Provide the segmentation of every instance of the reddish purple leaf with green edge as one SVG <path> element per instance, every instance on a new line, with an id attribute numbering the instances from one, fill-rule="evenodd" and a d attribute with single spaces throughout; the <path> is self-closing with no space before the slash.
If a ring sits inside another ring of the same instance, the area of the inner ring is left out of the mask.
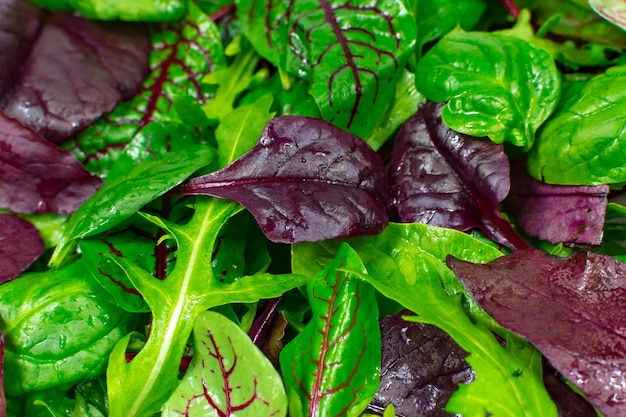
<path id="1" fill-rule="evenodd" d="M 261 416 L 276 417 L 287 416 L 287 399 L 281 378 L 271 363 L 253 343 L 245 332 L 234 323 L 219 313 L 208 311 L 201 314 L 195 322 L 193 331 L 194 347 L 193 359 L 182 381 L 166 403 L 162 415 L 164 417 L 257 417 Z"/>
<path id="2" fill-rule="evenodd" d="M 332 262 L 320 273 L 309 280 L 307 291 L 312 311 L 312 318 L 299 335 L 285 346 L 280 355 L 281 368 L 289 399 L 290 417 L 317 416 L 331 417 L 360 416 L 374 396 L 379 384 L 381 344 L 377 305 L 374 289 L 356 275 L 366 273 L 362 262 L 354 250 L 347 244 L 343 242 Z"/>
<path id="3" fill-rule="evenodd" d="M 65 214 L 71 213 L 100 187 L 103 181 L 87 172 L 71 153 L 61 150 L 31 129 L 24 126 L 16 120 L 5 116 L 0 110 L 0 208 L 8 209 L 14 212 L 28 214 L 48 212 L 50 211 Z"/>
<path id="4" fill-rule="evenodd" d="M 445 409 L 446 404 L 458 385 L 471 383 L 474 379 L 474 372 L 465 360 L 467 354 L 447 333 L 435 326 L 423 323 L 409 322 L 402 318 L 402 313 L 385 317 L 381 321 L 382 345 L 382 362 L 380 387 L 370 406 L 370 410 L 382 411 L 390 403 L 394 404 L 397 417 L 446 417 L 451 415 Z"/>
<path id="5" fill-rule="evenodd" d="M 526 249 L 527 245 L 498 211 L 497 207 L 509 192 L 509 162 L 502 145 L 495 144 L 490 141 L 458 133 L 448 128 L 441 119 L 442 104 L 430 103 L 420 107 L 417 113 L 405 123 L 395 142 L 390 163 L 390 180 L 399 217 L 402 222 L 415 222 L 465 231 L 478 226 L 491 238 L 511 248 Z"/>
<path id="6" fill-rule="evenodd" d="M 150 73 L 141 90 L 132 100 L 122 103 L 96 123 L 76 137 L 72 149 L 89 170 L 105 174 L 129 141 L 138 134 L 143 134 L 144 128 L 153 123 L 180 122 L 173 105 L 174 95 L 188 96 L 202 105 L 209 95 L 200 82 L 204 75 L 221 66 L 225 66 L 225 59 L 218 30 L 215 24 L 194 2 L 190 0 L 186 17 L 179 22 L 157 26 L 152 35 L 153 50 L 150 59 Z M 168 135 L 167 142 L 175 142 L 176 135 Z"/>
<path id="7" fill-rule="evenodd" d="M 22 0 L 0 0 L 0 31 L 3 35 L 0 38 L 0 73 L 0 97 L 4 96 L 14 85 L 14 79 L 23 63 L 27 58 L 38 34 L 42 21 L 42 10 L 30 2 Z"/>
<path id="8" fill-rule="evenodd" d="M 562 243 L 581 245 L 599 245 L 602 241 L 604 221 L 608 202 L 609 185 L 593 186 L 579 186 L 553 185 L 540 182 L 531 177 L 526 171 L 524 158 L 519 158 L 511 163 L 511 194 L 505 201 L 505 207 L 508 213 L 516 217 L 518 225 L 531 236 L 554 243 Z"/>
<path id="9" fill-rule="evenodd" d="M 580 251 L 569 258 L 555 258 L 540 250 L 530 249 L 516 252 L 486 264 L 475 264 L 449 257 L 447 262 L 481 307 L 505 327 L 523 336 L 536 346 L 556 369 L 573 384 L 577 386 L 592 404 L 606 417 L 618 417 L 626 415 L 626 375 L 623 371 L 626 365 L 626 265 L 609 256 Z"/>
<path id="10" fill-rule="evenodd" d="M 221 170 L 190 180 L 181 187 L 181 193 L 196 195 L 204 194 L 237 201 L 250 211 L 267 237 L 274 242 L 292 243 L 379 233 L 388 222 L 387 178 L 382 160 L 364 141 L 321 120 L 297 116 L 281 116 L 268 121 L 258 143 L 248 152 Z"/>
<path id="11" fill-rule="evenodd" d="M 81 130 L 114 108 L 119 102 L 135 95 L 148 72 L 148 61 L 150 46 L 148 27 L 138 23 L 106 22 L 92 22 L 70 15 L 54 14 L 46 18 L 29 55 L 13 80 L 13 88 L 1 99 L 3 111 L 35 129 L 47 139 L 58 143 Z"/>
<path id="12" fill-rule="evenodd" d="M 626 30 L 626 2 L 619 0 L 589 0 L 589 3 L 593 10 L 606 20 L 621 28 L 622 30 Z"/>
<path id="13" fill-rule="evenodd" d="M 28 268 L 44 251 L 44 244 L 37 229 L 29 222 L 11 214 L 0 214 L 0 283 L 13 279 Z"/>

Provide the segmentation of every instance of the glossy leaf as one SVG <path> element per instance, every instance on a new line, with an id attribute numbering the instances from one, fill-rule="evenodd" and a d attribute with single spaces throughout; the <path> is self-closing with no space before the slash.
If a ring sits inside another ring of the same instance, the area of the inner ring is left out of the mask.
<path id="1" fill-rule="evenodd" d="M 524 336 L 536 346 L 562 375 L 578 387 L 605 417 L 615 417 L 624 415 L 626 405 L 624 387 L 626 380 L 622 371 L 626 358 L 624 354 L 624 308 L 626 265 L 605 255 L 580 252 L 567 259 L 551 257 L 541 250 L 519 251 L 485 265 L 474 264 L 451 258 L 448 263 L 479 303 L 504 326 Z"/>
<path id="2" fill-rule="evenodd" d="M 408 322 L 402 318 L 401 314 L 395 314 L 381 319 L 382 348 L 381 385 L 371 404 L 381 410 L 388 404 L 394 404 L 396 417 L 441 417 L 450 415 L 445 411 L 446 403 L 459 384 L 471 383 L 474 378 L 474 373 L 465 360 L 466 353 L 444 332 L 435 326 L 412 322 Z"/>
<path id="3" fill-rule="evenodd" d="M 605 185 L 601 186 L 575 186 L 553 185 L 542 183 L 530 177 L 526 171 L 524 160 L 520 159 L 512 162 L 511 182 L 512 186 L 511 194 L 507 200 L 505 206 L 510 214 L 516 217 L 517 223 L 527 234 L 554 243 L 564 243 L 582 245 L 599 245 L 602 240 L 605 213 L 607 208 L 609 187 Z"/>
<path id="4" fill-rule="evenodd" d="M 528 150 L 533 144 L 537 130 L 553 111 L 560 97 L 560 77 L 553 60 L 548 53 L 518 38 L 491 33 L 456 31 L 445 36 L 430 49 L 418 63 L 416 80 L 417 88 L 431 100 L 438 102 L 448 102 L 442 111 L 442 119 L 452 130 L 478 137 L 487 136 L 496 143 L 510 142 Z"/>
<path id="5" fill-rule="evenodd" d="M 84 204 L 73 214 L 68 223 L 61 241 L 57 246 L 50 261 L 51 265 L 59 266 L 67 255 L 72 243 L 75 239 L 96 234 L 109 229 L 127 219 L 148 203 L 160 196 L 184 180 L 197 170 L 210 162 L 214 155 L 213 151 L 209 147 L 196 144 L 180 151 L 167 154 L 159 158 L 148 160 L 137 166 L 124 177 L 120 177 L 102 187 L 95 195 Z"/>
<path id="6" fill-rule="evenodd" d="M 505 331 L 473 303 L 461 284 L 444 263 L 448 254 L 464 259 L 487 262 L 500 256 L 500 251 L 462 232 L 414 223 L 410 224 L 391 224 L 380 234 L 372 237 L 349 240 L 367 267 L 367 274 L 362 276 L 386 297 L 394 300 L 418 315 L 406 319 L 435 325 L 451 336 L 468 355 L 466 360 L 476 373 L 476 378 L 472 383 L 460 386 L 447 404 L 447 411 L 469 417 L 484 417 L 486 413 L 502 416 L 556 416 L 556 409 L 545 390 L 541 376 L 541 355 L 528 343 Z M 317 270 L 337 248 L 332 242 L 296 245 L 294 249 L 294 272 Z M 493 331 L 508 341 L 503 348 Z"/>
<path id="7" fill-rule="evenodd" d="M 7 405 L 5 392 L 4 385 L 4 365 L 5 347 L 4 336 L 0 333 L 0 417 L 7 417 Z"/>
<path id="8" fill-rule="evenodd" d="M 191 180 L 184 184 L 181 193 L 186 194 L 205 194 L 238 201 L 252 213 L 268 238 L 273 241 L 287 243 L 345 237 L 360 234 L 371 234 L 379 232 L 387 222 L 387 203 L 386 176 L 382 160 L 361 139 L 320 120 L 295 116 L 282 116 L 269 121 L 257 144 L 251 150 L 223 169 Z"/>
<path id="9" fill-rule="evenodd" d="M 2 110 L 8 115 L 33 128 L 48 140 L 58 143 L 81 130 L 115 107 L 120 101 L 130 98 L 138 91 L 148 71 L 148 59 L 150 51 L 149 35 L 147 26 L 120 22 L 94 23 L 72 15 L 55 14 L 46 19 L 28 57 L 13 76 L 13 86 L 2 99 Z"/>
<path id="10" fill-rule="evenodd" d="M 626 30 L 626 5 L 622 2 L 614 0 L 590 0 L 589 3 L 596 13 L 597 13 L 605 19 L 624 30 Z"/>
<path id="11" fill-rule="evenodd" d="M 87 172 L 71 153 L 60 149 L 29 128 L 0 112 L 0 193 L 0 207 L 19 213 L 42 213 L 51 211 L 66 214 L 71 213 L 97 190 L 102 184 L 101 180 Z"/>
<path id="12" fill-rule="evenodd" d="M 450 130 L 442 121 L 440 116 L 442 105 L 430 103 L 420 107 L 419 111 L 404 124 L 394 143 L 390 163 L 390 181 L 399 218 L 403 222 L 417 222 L 465 231 L 479 226 L 488 236 L 512 248 L 526 248 L 526 244 L 500 215 L 498 207 L 509 192 L 509 162 L 502 145 L 497 145 L 483 138 L 475 138 Z"/>
<path id="13" fill-rule="evenodd" d="M 376 391 L 379 382 L 380 352 L 380 333 L 374 290 L 347 269 L 364 273 L 364 267 L 357 255 L 347 244 L 342 244 L 335 258 L 323 271 L 311 279 L 307 286 L 307 292 L 311 305 L 313 317 L 302 332 L 293 340 L 285 346 L 280 355 L 281 370 L 286 384 L 289 401 L 290 417 L 308 416 L 358 416 L 364 410 Z"/>
<path id="14" fill-rule="evenodd" d="M 74 383 L 82 379 L 98 375 L 104 371 L 111 350 L 116 342 L 128 332 L 134 323 L 130 315 L 116 305 L 108 297 L 103 297 L 101 287 L 90 276 L 79 261 L 61 270 L 27 274 L 0 286 L 0 313 L 5 341 L 5 387 L 7 395 L 14 396 L 33 391 L 38 391 Z"/>
<path id="15" fill-rule="evenodd" d="M 194 325 L 194 356 L 190 366 L 181 383 L 164 406 L 163 416 L 215 417 L 230 416 L 235 417 L 252 416 L 285 416 L 287 412 L 287 399 L 281 378 L 270 362 L 252 342 L 245 332 L 229 319 L 217 313 L 209 311 L 200 315 Z"/>
<path id="16" fill-rule="evenodd" d="M 323 1 L 290 3 L 282 0 L 272 1 L 268 4 L 245 0 L 236 2 L 243 32 L 261 55 L 283 70 L 304 78 L 311 80 L 310 94 L 314 97 L 324 118 L 340 128 L 361 136 L 367 135 L 383 115 L 394 92 L 394 86 L 415 44 L 415 21 L 402 2 L 382 1 L 372 4 L 368 2 Z"/>
<path id="17" fill-rule="evenodd" d="M 626 207 L 615 202 L 609 202 L 607 206 L 602 243 L 597 250 L 598 252 L 610 255 L 616 257 L 626 254 L 625 224 L 626 216 Z"/>
<path id="18" fill-rule="evenodd" d="M 44 245 L 39 233 L 32 223 L 11 214 L 0 214 L 0 283 L 13 279 L 26 270 L 44 253 Z"/>
<path id="19" fill-rule="evenodd" d="M 158 1 L 144 0 L 136 0 L 131 3 L 121 0 L 34 0 L 50 10 L 68 12 L 78 12 L 87 19 L 94 20 L 112 20 L 145 21 L 155 22 L 174 21 L 183 17 L 186 9 L 186 1 L 182 0 L 162 0 Z"/>
<path id="20" fill-rule="evenodd" d="M 273 298 L 303 283 L 305 278 L 295 275 L 275 275 L 265 274 L 243 277 L 231 283 L 222 283 L 214 273 L 210 254 L 214 252 L 218 234 L 225 221 L 242 209 L 230 201 L 206 198 L 197 201 L 194 215 L 185 225 L 178 225 L 146 214 L 142 216 L 160 227 L 175 241 L 177 246 L 176 263 L 172 271 L 166 279 L 158 280 L 147 271 L 136 264 L 124 258 L 115 258 L 117 262 L 143 297 L 152 311 L 153 321 L 148 339 L 142 350 L 127 364 L 125 354 L 129 338 L 121 339 L 112 353 L 107 374 L 112 417 L 136 417 L 158 412 L 177 385 L 177 370 L 195 320 L 201 312 L 213 307 L 231 303 L 251 303 L 263 298 Z"/>
<path id="21" fill-rule="evenodd" d="M 129 141 L 139 134 L 148 138 L 161 130 L 166 124 L 181 122 L 172 101 L 176 95 L 187 96 L 200 103 L 206 102 L 209 93 L 202 87 L 201 79 L 204 74 L 225 65 L 225 59 L 217 27 L 212 21 L 195 3 L 189 1 L 187 15 L 179 22 L 159 26 L 152 34 L 153 51 L 150 56 L 150 72 L 141 89 L 133 99 L 116 107 L 114 111 L 102 118 L 77 137 L 70 148 L 91 172 L 106 173 Z M 166 138 L 170 147 L 175 146 L 179 135 L 174 132 L 169 132 Z M 151 130 L 143 131 L 154 122 L 162 124 Z"/>
<path id="22" fill-rule="evenodd" d="M 626 86 L 626 66 L 611 67 L 604 73 L 596 76 L 581 86 L 577 84 L 568 87 L 568 91 L 564 91 L 564 100 L 560 105 L 558 110 L 545 125 L 528 157 L 528 172 L 536 179 L 554 184 L 577 185 L 596 185 L 626 182 L 626 157 L 624 151 L 624 121 L 622 115 L 626 105 L 626 98 L 622 93 L 622 86 Z"/>

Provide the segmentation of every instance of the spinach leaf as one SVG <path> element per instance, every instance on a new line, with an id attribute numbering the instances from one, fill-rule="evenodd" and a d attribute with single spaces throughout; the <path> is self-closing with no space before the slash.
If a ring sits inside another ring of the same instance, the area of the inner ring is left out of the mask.
<path id="1" fill-rule="evenodd" d="M 101 287 L 91 278 L 80 261 L 59 270 L 25 274 L 14 280 L 0 286 L 0 319 L 5 340 L 5 387 L 7 395 L 14 396 L 66 385 L 101 374 L 105 369 L 109 354 L 117 341 L 131 329 L 135 321 L 128 313 L 102 294 Z"/>
<path id="2" fill-rule="evenodd" d="M 181 383 L 164 406 L 162 416 L 169 417 L 184 415 L 190 416 L 260 416 L 264 415 L 285 416 L 287 412 L 287 399 L 281 378 L 270 362 L 254 344 L 243 330 L 230 320 L 218 313 L 207 311 L 199 316 L 194 325 L 193 335 L 195 352 L 190 366 Z"/>
<path id="3" fill-rule="evenodd" d="M 242 30 L 260 54 L 282 70 L 312 81 L 309 93 L 315 98 L 324 119 L 359 136 L 366 136 L 382 117 L 393 94 L 395 84 L 415 45 L 415 22 L 412 16 L 404 7 L 402 2 L 389 1 L 369 2 L 336 1 L 290 2 L 280 0 L 261 3 L 249 0 L 239 0 L 237 4 Z"/>
<path id="4" fill-rule="evenodd" d="M 626 107 L 626 97 L 623 93 L 623 89 L 626 84 L 626 66 L 615 66 L 586 82 L 581 82 L 568 85 L 564 93 L 564 99 L 557 111 L 544 126 L 540 132 L 535 145 L 528 156 L 528 172 L 536 179 L 554 184 L 575 185 L 596 185 L 626 182 L 626 157 L 624 151 L 625 135 L 623 112 Z"/>
<path id="5" fill-rule="evenodd" d="M 434 45 L 418 63 L 416 78 L 417 89 L 434 102 L 448 102 L 441 113 L 444 121 L 452 130 L 478 137 L 487 136 L 496 143 L 510 142 L 528 150 L 534 142 L 536 131 L 555 109 L 560 96 L 560 77 L 553 60 L 548 53 L 518 38 L 493 33 L 456 31 L 447 35 Z"/>
<path id="6" fill-rule="evenodd" d="M 291 417 L 312 416 L 359 416 L 375 394 L 379 381 L 380 353 L 380 332 L 374 291 L 370 285 L 360 280 L 352 271 L 365 272 L 364 267 L 358 256 L 345 242 L 340 247 L 333 261 L 307 283 L 307 292 L 313 316 L 302 332 L 283 349 L 280 355 L 281 368 L 288 392 Z"/>
<path id="7" fill-rule="evenodd" d="M 177 20 L 183 17 L 186 9 L 187 1 L 183 0 L 161 0 L 156 2 L 149 0 L 136 0 L 131 3 L 121 0 L 34 0 L 49 9 L 55 11 L 69 12 L 76 11 L 86 18 L 93 20 L 113 20 L 146 21 L 154 22 L 171 21 Z"/>

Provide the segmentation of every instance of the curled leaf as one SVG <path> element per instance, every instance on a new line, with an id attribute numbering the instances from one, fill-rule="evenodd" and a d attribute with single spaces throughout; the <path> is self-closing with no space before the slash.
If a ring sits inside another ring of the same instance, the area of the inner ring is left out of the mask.
<path id="1" fill-rule="evenodd" d="M 387 208 L 388 204 L 386 175 L 381 158 L 360 139 L 323 121 L 306 117 L 292 116 L 282 116 L 268 121 L 258 143 L 248 152 L 223 169 L 191 180 L 182 186 L 181 193 L 195 195 L 204 194 L 234 200 L 246 207 L 256 219 L 266 236 L 273 241 L 287 243 L 320 240 L 380 232 L 388 222 Z"/>
<path id="2" fill-rule="evenodd" d="M 0 283 L 7 281 L 16 277 L 30 266 L 44 251 L 44 244 L 37 229 L 29 222 L 11 214 L 0 214 Z"/>
<path id="3" fill-rule="evenodd" d="M 453 258 L 448 258 L 448 264 L 481 306 L 502 325 L 523 336 L 536 346 L 563 376 L 578 387 L 605 417 L 618 417 L 626 414 L 626 377 L 623 370 L 626 365 L 626 308 L 626 265 L 608 256 L 585 252 L 580 252 L 567 259 L 553 257 L 540 250 L 530 249 L 516 252 L 483 265 L 470 263 Z"/>

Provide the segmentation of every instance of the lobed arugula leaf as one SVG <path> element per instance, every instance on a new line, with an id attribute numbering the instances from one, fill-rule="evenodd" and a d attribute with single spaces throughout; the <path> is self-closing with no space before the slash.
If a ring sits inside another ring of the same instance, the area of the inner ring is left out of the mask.
<path id="1" fill-rule="evenodd" d="M 244 331 L 230 320 L 218 313 L 208 311 L 203 313 L 196 319 L 193 332 L 195 353 L 190 366 L 181 383 L 164 406 L 162 416 L 167 417 L 181 416 L 257 416 L 285 416 L 287 412 L 287 399 L 281 378 L 271 363 L 253 343 Z"/>
<path id="2" fill-rule="evenodd" d="M 523 40 L 509 36 L 492 33 L 455 31 L 447 35 L 434 45 L 418 63 L 416 78 L 417 89 L 434 102 L 448 102 L 442 111 L 442 119 L 452 130 L 478 137 L 487 136 L 496 143 L 509 142 L 529 150 L 535 139 L 535 132 L 554 110 L 560 97 L 560 77 L 553 60 L 548 53 L 535 47 Z"/>
<path id="3" fill-rule="evenodd" d="M 132 100 L 122 103 L 75 138 L 69 149 L 73 151 L 90 171 L 105 174 L 131 139 L 140 136 L 136 141 L 149 144 L 155 134 L 161 135 L 167 149 L 176 148 L 180 132 L 186 129 L 179 127 L 180 119 L 173 104 L 175 96 L 190 97 L 201 104 L 207 101 L 210 92 L 202 85 L 202 75 L 227 65 L 216 24 L 193 1 L 189 1 L 186 15 L 180 22 L 159 25 L 152 33 L 152 41 L 153 49 L 149 60 L 150 72 L 141 89 Z"/>
<path id="4" fill-rule="evenodd" d="M 626 85 L 626 66 L 615 66 L 586 82 L 582 81 L 568 85 L 562 102 L 555 113 L 540 131 L 537 142 L 528 156 L 528 170 L 531 176 L 539 180 L 554 184 L 573 185 L 599 185 L 626 182 L 626 159 L 623 152 L 625 132 L 622 114 L 626 105 L 626 98 L 622 92 L 622 86 Z"/>
<path id="5" fill-rule="evenodd" d="M 288 393 L 290 416 L 295 417 L 320 415 L 331 417 L 360 415 L 375 394 L 379 381 L 380 357 L 380 334 L 374 289 L 349 271 L 365 272 L 364 267 L 358 256 L 345 242 L 339 248 L 333 261 L 307 283 L 307 292 L 311 305 L 313 317 L 301 333 L 284 347 L 280 355 L 280 362 Z"/>
<path id="6" fill-rule="evenodd" d="M 281 0 L 271 1 L 267 4 L 248 0 L 241 0 L 236 3 L 243 32 L 261 55 L 282 70 L 312 81 L 309 93 L 315 98 L 324 119 L 359 136 L 366 136 L 383 116 L 389 101 L 393 96 L 395 83 L 399 77 L 415 45 L 415 21 L 402 2 L 381 0 L 374 3 L 363 1 L 340 1 L 290 2 Z"/>

